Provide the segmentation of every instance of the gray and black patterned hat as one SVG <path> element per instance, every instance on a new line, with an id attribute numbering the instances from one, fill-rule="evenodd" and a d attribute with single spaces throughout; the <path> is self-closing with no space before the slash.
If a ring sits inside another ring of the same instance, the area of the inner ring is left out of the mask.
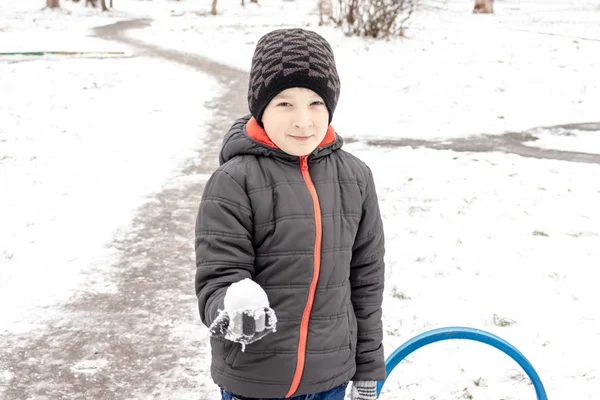
<path id="1" fill-rule="evenodd" d="M 294 87 L 302 87 L 311 89 L 322 97 L 329 112 L 329 122 L 331 122 L 340 94 L 340 83 L 331 46 L 323 37 L 314 32 L 301 29 L 283 29 L 270 32 L 258 41 L 252 61 L 248 96 L 249 110 L 260 124 L 265 108 L 274 97 L 283 90 Z"/>

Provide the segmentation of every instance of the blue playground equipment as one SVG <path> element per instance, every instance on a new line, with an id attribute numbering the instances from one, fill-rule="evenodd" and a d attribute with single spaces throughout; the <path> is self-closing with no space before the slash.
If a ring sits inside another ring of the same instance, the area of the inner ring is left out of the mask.
<path id="1" fill-rule="evenodd" d="M 530 362 L 526 358 L 523 354 L 512 345 L 503 339 L 491 333 L 477 329 L 462 327 L 446 327 L 429 331 L 419 335 L 407 341 L 397 349 L 386 359 L 386 372 L 388 377 L 397 365 L 407 356 L 418 349 L 426 345 L 437 342 L 452 339 L 464 339 L 471 340 L 487 344 L 500 350 L 509 356 L 520 365 L 532 381 L 538 400 L 547 400 L 547 396 L 540 378 Z M 379 396 L 386 380 L 378 382 L 377 388 L 377 396 Z"/>

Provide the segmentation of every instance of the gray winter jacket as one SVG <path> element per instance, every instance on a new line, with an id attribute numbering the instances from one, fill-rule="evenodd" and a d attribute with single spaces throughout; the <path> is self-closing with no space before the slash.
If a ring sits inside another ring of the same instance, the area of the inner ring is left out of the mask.
<path id="1" fill-rule="evenodd" d="M 384 380 L 385 369 L 382 335 L 381 308 L 384 283 L 384 235 L 373 178 L 369 169 L 363 162 L 341 149 L 343 140 L 330 129 L 331 141 L 306 157 L 292 156 L 261 141 L 253 129 L 251 138 L 246 128 L 249 116 L 236 121 L 225 138 L 220 156 L 220 166 L 206 184 L 199 210 L 195 234 L 196 263 L 197 267 L 195 285 L 202 322 L 209 326 L 223 307 L 223 299 L 229 284 L 250 277 L 265 290 L 278 319 L 277 331 L 250 345 L 242 352 L 239 344 L 211 336 L 212 358 L 211 373 L 215 382 L 224 389 L 243 396 L 259 398 L 277 398 L 325 391 L 351 380 Z"/>

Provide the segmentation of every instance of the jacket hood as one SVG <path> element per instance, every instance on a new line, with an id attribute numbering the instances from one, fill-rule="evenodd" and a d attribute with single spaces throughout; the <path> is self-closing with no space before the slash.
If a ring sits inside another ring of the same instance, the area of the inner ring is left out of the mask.
<path id="1" fill-rule="evenodd" d="M 253 129 L 262 129 L 251 124 L 257 124 L 250 114 L 236 120 L 225 136 L 219 156 L 219 160 L 220 166 L 235 157 L 241 155 L 251 155 L 277 158 L 286 161 L 297 162 L 300 157 L 291 155 L 275 147 L 266 135 L 253 135 L 254 137 L 248 134 L 248 126 L 252 126 Z M 309 155 L 308 160 L 310 161 L 325 157 L 343 146 L 343 140 L 330 125 L 328 133 L 329 142 L 317 148 Z"/>

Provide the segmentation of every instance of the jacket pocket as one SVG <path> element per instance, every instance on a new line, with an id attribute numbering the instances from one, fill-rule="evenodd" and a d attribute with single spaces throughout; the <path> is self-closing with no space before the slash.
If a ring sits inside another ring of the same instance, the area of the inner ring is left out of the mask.
<path id="1" fill-rule="evenodd" d="M 349 329 L 348 328 L 349 336 L 349 345 L 352 356 L 354 356 L 356 352 L 357 330 L 357 323 L 354 311 L 351 305 L 347 306 L 348 321 Z"/>
<path id="2" fill-rule="evenodd" d="M 227 350 L 224 361 L 227 365 L 232 366 L 237 354 L 238 350 L 240 346 L 238 343 L 233 342 L 229 342 L 228 350 Z"/>

